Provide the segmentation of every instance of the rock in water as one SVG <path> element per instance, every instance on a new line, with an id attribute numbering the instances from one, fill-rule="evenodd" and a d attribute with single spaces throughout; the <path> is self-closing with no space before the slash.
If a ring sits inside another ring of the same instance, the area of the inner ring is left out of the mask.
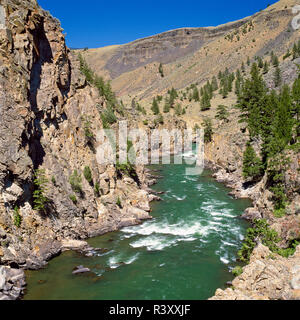
<path id="1" fill-rule="evenodd" d="M 72 273 L 74 275 L 79 274 L 86 273 L 90 272 L 90 269 L 88 268 L 83 267 L 85 266 L 80 265 L 79 267 L 78 265 Z"/>

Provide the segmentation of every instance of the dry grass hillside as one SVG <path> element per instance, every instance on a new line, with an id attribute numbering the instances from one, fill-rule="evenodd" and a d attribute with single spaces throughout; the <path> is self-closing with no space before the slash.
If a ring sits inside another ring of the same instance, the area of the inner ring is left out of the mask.
<path id="1" fill-rule="evenodd" d="M 256 56 L 266 57 L 273 51 L 281 58 L 300 36 L 300 31 L 292 29 L 291 22 L 294 16 L 292 8 L 297 4 L 297 0 L 282 0 L 254 15 L 241 20 L 216 27 L 198 28 L 187 28 L 169 31 L 158 35 L 138 40 L 125 45 L 85 50 L 83 54 L 87 61 L 99 75 L 112 80 L 112 87 L 117 94 L 125 103 L 129 102 L 135 97 L 142 102 L 149 102 L 155 95 L 164 95 L 169 88 L 181 89 L 193 83 L 201 85 L 226 67 L 231 71 L 235 71 L 249 57 L 253 61 Z M 164 78 L 159 72 L 159 63 L 163 65 Z"/>

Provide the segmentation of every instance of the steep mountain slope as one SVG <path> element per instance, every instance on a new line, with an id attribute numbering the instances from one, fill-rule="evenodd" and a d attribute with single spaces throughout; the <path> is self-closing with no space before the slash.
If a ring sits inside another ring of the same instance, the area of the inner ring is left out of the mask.
<path id="1" fill-rule="evenodd" d="M 195 82 L 203 83 L 214 75 L 228 67 L 230 71 L 236 70 L 249 56 L 252 61 L 255 56 L 264 56 L 273 51 L 279 56 L 283 55 L 290 46 L 299 36 L 299 30 L 292 30 L 291 21 L 295 15 L 292 11 L 293 6 L 297 4 L 297 0 L 283 0 L 254 15 L 236 22 L 226 24 L 218 27 L 198 28 L 187 28 L 170 31 L 151 37 L 135 41 L 129 44 L 113 47 L 87 50 L 82 53 L 89 64 L 93 66 L 95 71 L 108 79 L 112 79 L 112 87 L 125 102 L 133 97 L 146 100 L 158 94 L 164 94 L 170 88 L 181 89 Z M 159 74 L 159 63 L 163 63 L 164 77 Z"/>
<path id="2" fill-rule="evenodd" d="M 89 85 L 79 70 L 79 62 L 66 46 L 59 22 L 46 12 L 40 9 L 35 0 L 0 0 L 0 7 L 0 152 L 0 263 L 23 268 L 38 268 L 44 265 L 49 258 L 68 248 L 88 249 L 86 243 L 73 241 L 97 235 L 129 225 L 140 223 L 141 220 L 149 218 L 149 193 L 141 188 L 146 188 L 145 173 L 143 167 L 137 170 L 139 183 L 117 171 L 115 165 L 100 165 L 97 161 L 97 153 L 106 151 L 96 139 L 97 130 L 103 128 L 100 113 L 107 105 L 106 99 L 100 96 L 97 90 Z M 4 284 L 17 274 L 12 271 L 1 267 L 0 276 L 0 299 L 16 298 L 21 294 L 24 282 L 18 273 L 18 283 L 14 287 Z"/>

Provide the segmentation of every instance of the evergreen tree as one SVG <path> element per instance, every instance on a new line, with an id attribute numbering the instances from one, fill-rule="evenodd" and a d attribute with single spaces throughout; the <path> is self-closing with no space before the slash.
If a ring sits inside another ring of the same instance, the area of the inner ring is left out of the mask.
<path id="1" fill-rule="evenodd" d="M 169 113 L 170 109 L 170 104 L 168 98 L 167 99 L 166 97 L 164 106 L 163 111 L 165 113 Z"/>
<path id="2" fill-rule="evenodd" d="M 164 73 L 162 63 L 160 63 L 159 68 L 159 72 L 162 78 L 164 77 Z"/>
<path id="3" fill-rule="evenodd" d="M 261 70 L 264 66 L 264 63 L 261 57 L 258 57 L 258 66 Z"/>
<path id="4" fill-rule="evenodd" d="M 264 117 L 265 111 L 265 105 L 266 95 L 267 91 L 265 83 L 260 74 L 257 64 L 253 63 L 251 70 L 251 78 L 246 80 L 243 85 L 239 99 L 238 105 L 237 105 L 241 112 L 241 122 L 246 122 L 248 125 L 249 132 L 251 136 L 256 136 L 260 134 L 261 128 L 261 118 Z"/>
<path id="5" fill-rule="evenodd" d="M 214 76 L 212 80 L 212 84 L 210 85 L 212 85 L 212 89 L 214 92 L 218 90 L 218 82 L 216 77 Z"/>
<path id="6" fill-rule="evenodd" d="M 201 99 L 201 111 L 205 111 L 210 109 L 211 107 L 211 105 L 209 95 L 207 91 L 205 90 L 202 98 Z"/>
<path id="7" fill-rule="evenodd" d="M 219 105 L 217 109 L 217 112 L 215 118 L 221 120 L 226 121 L 224 122 L 228 122 L 229 112 L 227 111 L 227 107 L 223 105 Z"/>
<path id="8" fill-rule="evenodd" d="M 153 100 L 151 109 L 154 115 L 158 115 L 160 111 L 159 110 L 159 106 L 157 100 L 154 98 Z"/>
<path id="9" fill-rule="evenodd" d="M 281 71 L 278 65 L 275 70 L 274 77 L 274 81 L 275 87 L 280 87 L 282 83 Z"/>
<path id="10" fill-rule="evenodd" d="M 279 60 L 277 56 L 275 55 L 274 54 L 272 61 L 272 63 L 274 67 L 278 67 L 279 65 Z"/>
<path id="11" fill-rule="evenodd" d="M 263 72 L 263 74 L 267 74 L 269 71 L 269 65 L 267 61 L 264 63 Z"/>
<path id="12" fill-rule="evenodd" d="M 250 143 L 248 142 L 246 149 L 243 156 L 243 175 L 244 179 L 250 179 L 255 181 L 259 179 L 262 175 L 262 163 L 259 157 L 258 157 Z"/>
<path id="13" fill-rule="evenodd" d="M 244 74 L 245 72 L 245 65 L 243 61 L 241 68 L 241 70 Z"/>
<path id="14" fill-rule="evenodd" d="M 247 65 L 250 66 L 251 63 L 250 58 L 248 55 L 247 61 Z"/>
<path id="15" fill-rule="evenodd" d="M 208 119 L 205 119 L 203 123 L 204 129 L 204 142 L 207 143 L 208 143 L 212 141 L 213 131 L 211 119 L 207 118 Z"/>
<path id="16" fill-rule="evenodd" d="M 197 102 L 199 102 L 200 101 L 199 92 L 196 86 L 194 86 L 193 91 L 193 100 Z"/>
<path id="17" fill-rule="evenodd" d="M 296 134 L 298 138 L 300 135 L 300 77 L 297 78 L 299 79 L 296 79 L 293 85 L 292 92 L 293 103 L 292 108 L 292 115 L 295 120 L 296 126 Z"/>

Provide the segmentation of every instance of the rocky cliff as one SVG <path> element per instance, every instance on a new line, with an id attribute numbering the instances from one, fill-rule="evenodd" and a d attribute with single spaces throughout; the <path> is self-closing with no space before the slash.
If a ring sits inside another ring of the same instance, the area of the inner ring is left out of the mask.
<path id="1" fill-rule="evenodd" d="M 66 46 L 60 23 L 49 14 L 41 9 L 34 0 L 0 0 L 0 206 L 0 263 L 15 268 L 38 268 L 44 265 L 46 261 L 63 250 L 70 248 L 86 249 L 85 243 L 72 241 L 94 236 L 126 226 L 139 223 L 144 219 L 150 218 L 149 200 L 154 199 L 147 192 L 146 174 L 143 168 L 137 169 L 139 183 L 124 175 L 117 174 L 115 166 L 111 165 L 104 166 L 97 163 L 97 152 L 104 152 L 96 138 L 87 140 L 85 119 L 89 119 L 89 131 L 95 137 L 98 129 L 103 128 L 99 113 L 106 105 L 105 99 L 99 96 L 98 91 L 91 87 L 80 72 L 77 56 L 72 54 Z M 42 171 L 45 182 L 44 195 L 47 199 L 44 210 L 34 210 L 34 196 L 38 186 L 34 183 L 36 170 Z M 4 274 L 10 275 L 13 271 L 7 271 L 0 273 L 0 298 L 16 298 L 23 289 L 12 292 L 5 284 Z M 73 190 L 70 178 L 77 171 L 78 181 L 81 190 Z M 90 168 L 91 178 L 86 180 L 82 174 L 85 167 Z"/>

